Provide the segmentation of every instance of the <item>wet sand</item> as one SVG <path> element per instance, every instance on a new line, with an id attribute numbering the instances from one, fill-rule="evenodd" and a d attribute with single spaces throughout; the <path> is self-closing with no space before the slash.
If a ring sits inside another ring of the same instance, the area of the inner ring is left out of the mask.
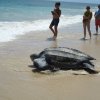
<path id="1" fill-rule="evenodd" d="M 91 75 L 87 73 L 84 71 L 61 71 L 54 73 L 47 72 L 45 73 L 36 73 L 31 70 L 33 69 L 28 66 L 32 65 L 32 63 L 29 57 L 31 53 L 37 53 L 44 49 L 44 48 L 51 47 L 59 47 L 57 46 L 75 48 L 84 52 L 92 56 L 98 60 L 94 61 L 97 70 L 100 70 L 100 35 L 96 36 L 93 36 L 91 40 L 89 40 L 83 41 L 79 39 L 82 37 L 82 34 L 77 34 L 77 36 L 74 34 L 68 34 L 64 35 L 62 31 L 62 34 L 59 34 L 57 41 L 52 41 L 48 38 L 52 36 L 49 31 L 44 31 L 46 32 L 32 32 L 27 34 L 23 36 L 17 37 L 19 38 L 13 41 L 1 44 L 0 45 L 0 100 L 100 100 L 100 74 L 95 75 Z"/>

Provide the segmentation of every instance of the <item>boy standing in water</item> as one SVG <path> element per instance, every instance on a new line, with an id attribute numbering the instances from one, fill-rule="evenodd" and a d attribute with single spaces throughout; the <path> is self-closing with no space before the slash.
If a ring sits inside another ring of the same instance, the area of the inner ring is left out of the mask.
<path id="1" fill-rule="evenodd" d="M 98 35 L 98 27 L 100 27 L 100 5 L 98 5 L 98 11 L 94 13 L 96 14 L 94 15 L 95 17 L 95 22 L 96 30 L 96 34 L 94 35 Z"/>
<path id="2" fill-rule="evenodd" d="M 53 12 L 52 10 L 51 12 L 53 16 L 53 19 L 49 27 L 53 33 L 54 34 L 53 39 L 55 40 L 57 37 L 58 31 L 57 27 L 58 29 L 59 19 L 61 15 L 60 4 L 60 2 L 56 2 L 55 4 L 55 8 Z M 54 25 L 54 30 L 53 28 Z"/>
<path id="3" fill-rule="evenodd" d="M 84 38 L 83 38 L 85 41 L 86 37 L 86 29 L 87 27 L 89 34 L 91 40 L 91 32 L 90 27 L 90 23 L 92 16 L 92 12 L 90 10 L 90 6 L 88 6 L 87 5 L 86 10 L 83 16 L 83 24 L 84 34 Z"/>

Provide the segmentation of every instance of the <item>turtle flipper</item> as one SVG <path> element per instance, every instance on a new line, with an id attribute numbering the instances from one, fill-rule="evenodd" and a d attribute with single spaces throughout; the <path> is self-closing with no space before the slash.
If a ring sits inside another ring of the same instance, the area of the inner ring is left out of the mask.
<path id="1" fill-rule="evenodd" d="M 39 71 L 46 70 L 47 70 L 49 65 L 47 63 L 45 59 L 46 58 L 39 58 L 34 60 L 34 64 L 35 68 L 41 70 Z"/>
<path id="2" fill-rule="evenodd" d="M 100 72 L 96 71 L 92 66 L 91 68 L 91 65 L 87 63 L 83 63 L 84 69 L 86 71 L 90 74 L 98 74 Z"/>

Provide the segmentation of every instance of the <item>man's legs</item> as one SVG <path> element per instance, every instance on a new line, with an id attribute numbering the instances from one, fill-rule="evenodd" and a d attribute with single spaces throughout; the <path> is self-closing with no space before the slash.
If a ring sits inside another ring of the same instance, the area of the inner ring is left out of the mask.
<path id="1" fill-rule="evenodd" d="M 55 19 L 54 21 L 54 18 L 49 27 L 53 33 L 54 34 L 53 39 L 55 40 L 57 37 L 58 31 L 57 26 L 58 28 L 59 19 Z M 54 25 L 54 30 L 53 28 Z"/>
<path id="2" fill-rule="evenodd" d="M 90 22 L 87 22 L 87 27 L 89 34 L 91 40 L 91 33 L 90 26 Z"/>
<path id="3" fill-rule="evenodd" d="M 95 20 L 96 31 L 96 35 L 98 35 L 98 29 L 100 26 L 100 20 Z"/>
<path id="4" fill-rule="evenodd" d="M 55 33 L 54 36 L 56 39 L 58 32 L 57 26 L 54 26 Z"/>
<path id="5" fill-rule="evenodd" d="M 50 29 L 53 33 L 55 36 L 55 32 L 53 28 L 53 25 L 50 25 L 49 27 Z"/>
<path id="6" fill-rule="evenodd" d="M 83 23 L 84 35 L 84 40 L 86 37 L 86 23 Z"/>
<path id="7" fill-rule="evenodd" d="M 98 34 L 98 25 L 96 25 L 96 34 Z"/>
<path id="8" fill-rule="evenodd" d="M 99 21 L 95 20 L 95 24 L 96 30 L 96 35 L 98 35 L 98 22 Z"/>

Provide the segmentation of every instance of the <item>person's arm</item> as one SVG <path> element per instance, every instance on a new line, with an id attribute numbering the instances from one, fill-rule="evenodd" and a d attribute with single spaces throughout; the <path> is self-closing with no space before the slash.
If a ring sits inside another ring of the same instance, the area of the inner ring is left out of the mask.
<path id="1" fill-rule="evenodd" d="M 84 15 L 83 18 L 84 19 L 88 19 L 90 18 Z"/>
<path id="2" fill-rule="evenodd" d="M 94 17 L 96 18 L 96 13 L 95 11 Z"/>
<path id="3" fill-rule="evenodd" d="M 55 8 L 52 12 L 51 10 L 52 15 L 56 14 L 55 13 L 54 14 Z"/>
<path id="4" fill-rule="evenodd" d="M 89 18 L 91 20 L 93 15 L 91 11 Z"/>
<path id="5" fill-rule="evenodd" d="M 83 19 L 88 19 L 87 15 L 86 17 L 86 12 L 84 12 Z"/>
<path id="6" fill-rule="evenodd" d="M 52 15 L 54 15 L 54 11 L 51 11 Z"/>
<path id="7" fill-rule="evenodd" d="M 99 11 L 95 13 L 95 17 L 96 17 L 100 16 L 100 11 Z"/>
<path id="8" fill-rule="evenodd" d="M 55 10 L 54 13 L 57 17 L 59 17 L 61 16 L 61 10 L 59 10 L 59 15 Z"/>
<path id="9" fill-rule="evenodd" d="M 61 10 L 59 10 L 59 18 L 61 15 Z"/>

